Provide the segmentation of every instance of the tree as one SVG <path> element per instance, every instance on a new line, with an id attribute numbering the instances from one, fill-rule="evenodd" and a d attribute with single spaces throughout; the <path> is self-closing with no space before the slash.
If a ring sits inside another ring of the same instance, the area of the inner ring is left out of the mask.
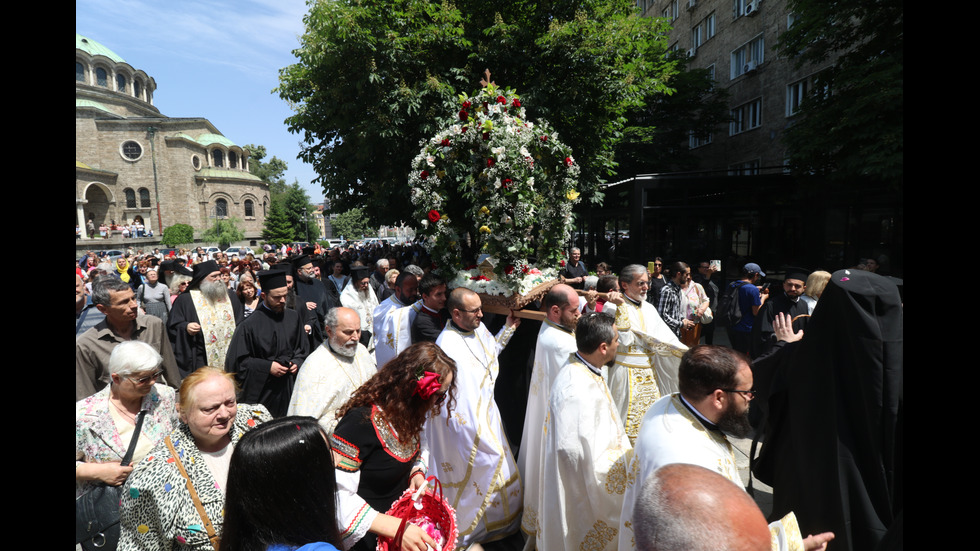
<path id="1" fill-rule="evenodd" d="M 206 229 L 201 236 L 201 239 L 206 242 L 213 242 L 218 244 L 219 248 L 226 249 L 234 242 L 240 241 L 244 239 L 244 233 L 239 227 L 241 220 L 235 217 L 229 218 L 217 219 L 214 225 Z"/>
<path id="2" fill-rule="evenodd" d="M 274 156 L 267 162 L 261 161 L 266 157 L 267 153 L 265 146 L 259 145 L 249 144 L 244 147 L 250 152 L 249 161 L 249 171 L 260 178 L 269 185 L 270 195 L 270 199 L 274 201 L 286 192 L 287 186 L 283 177 L 287 167 L 287 163 Z"/>
<path id="3" fill-rule="evenodd" d="M 456 94 L 473 92 L 486 68 L 498 85 L 520 90 L 530 119 L 547 119 L 573 149 L 580 166 L 585 198 L 599 199 L 598 184 L 614 170 L 614 149 L 621 136 L 626 110 L 640 103 L 649 90 L 667 91 L 674 63 L 666 58 L 666 25 L 659 19 L 640 17 L 632 0 L 559 1 L 534 3 L 478 0 L 395 0 L 383 3 L 341 0 L 311 3 L 300 48 L 294 51 L 299 62 L 281 70 L 279 94 L 296 112 L 286 120 L 290 131 L 302 134 L 304 145 L 300 157 L 313 165 L 336 213 L 363 206 L 379 224 L 406 220 L 408 191 L 407 176 L 419 143 L 440 130 L 446 114 L 454 113 Z"/>
<path id="4" fill-rule="evenodd" d="M 193 243 L 194 239 L 194 231 L 192 226 L 185 224 L 174 224 L 164 230 L 161 240 L 162 244 L 168 247 L 176 247 L 180 245 Z"/>
<path id="5" fill-rule="evenodd" d="M 900 182 L 903 177 L 903 132 L 904 122 L 903 99 L 903 22 L 904 4 L 899 0 L 790 0 L 789 7 L 796 17 L 791 28 L 781 35 L 777 47 L 781 55 L 795 59 L 798 67 L 821 64 L 839 54 L 831 66 L 815 76 L 812 91 L 802 102 L 796 121 L 787 131 L 785 138 L 792 168 L 799 173 L 827 175 L 837 179 L 850 180 L 856 176 L 871 177 Z"/>
<path id="6" fill-rule="evenodd" d="M 270 204 L 269 211 L 265 219 L 265 223 L 262 236 L 267 242 L 279 245 L 293 241 L 294 236 L 293 229 L 282 205 L 281 202 L 275 201 Z"/>
<path id="7" fill-rule="evenodd" d="M 343 236 L 349 239 L 355 239 L 365 235 L 373 234 L 373 230 L 368 217 L 361 208 L 353 208 L 338 215 L 331 223 L 334 235 Z"/>
<path id="8" fill-rule="evenodd" d="M 316 209 L 305 190 L 294 180 L 293 184 L 287 187 L 285 193 L 281 196 L 280 201 L 293 232 L 294 238 L 300 240 L 310 239 L 314 240 L 319 237 L 319 229 L 315 222 L 313 214 Z"/>
<path id="9" fill-rule="evenodd" d="M 616 156 L 620 178 L 646 173 L 692 170 L 698 168 L 699 158 L 689 146 L 691 134 L 705 138 L 720 125 L 730 121 L 727 90 L 714 88 L 714 82 L 707 69 L 688 69 L 685 54 L 677 54 L 676 60 L 679 71 L 670 82 L 674 90 L 671 94 L 650 93 L 642 106 L 630 111 L 622 142 L 617 149 Z"/>

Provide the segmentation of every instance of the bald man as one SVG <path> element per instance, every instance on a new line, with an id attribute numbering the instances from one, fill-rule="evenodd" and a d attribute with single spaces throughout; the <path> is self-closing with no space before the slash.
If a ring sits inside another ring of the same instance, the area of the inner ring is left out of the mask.
<path id="1" fill-rule="evenodd" d="M 770 532 L 763 514 L 746 492 L 719 474 L 700 466 L 690 464 L 676 463 L 666 465 L 656 470 L 644 481 L 637 499 L 633 521 L 637 549 L 641 551 L 770 551 Z"/>

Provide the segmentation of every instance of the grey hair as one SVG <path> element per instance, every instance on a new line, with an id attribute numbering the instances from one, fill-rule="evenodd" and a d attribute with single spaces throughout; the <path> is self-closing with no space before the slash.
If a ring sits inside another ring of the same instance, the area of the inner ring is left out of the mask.
<path id="1" fill-rule="evenodd" d="M 412 264 L 404 267 L 403 271 L 410 273 L 414 275 L 418 278 L 420 278 L 424 275 L 424 271 L 416 265 Z"/>
<path id="2" fill-rule="evenodd" d="M 384 258 L 378 260 L 375 264 L 376 268 L 379 268 L 383 266 L 387 267 L 389 264 L 388 260 Z"/>
<path id="3" fill-rule="evenodd" d="M 114 276 L 110 275 L 97 277 L 92 286 L 92 300 L 93 304 L 108 307 L 111 303 L 111 293 L 124 291 L 131 288 L 129 284 Z"/>
<path id="4" fill-rule="evenodd" d="M 117 345 L 111 352 L 108 363 L 109 374 L 116 374 L 123 377 L 142 372 L 154 370 L 162 364 L 162 356 L 149 344 L 139 341 L 126 341 Z"/>
<path id="5" fill-rule="evenodd" d="M 584 290 L 594 290 L 597 288 L 598 280 L 598 276 L 590 276 L 585 276 L 584 283 Z"/>
<path id="6" fill-rule="evenodd" d="M 346 307 L 334 307 L 329 310 L 325 316 L 324 321 L 324 325 L 332 330 L 336 328 L 339 322 L 339 310 Z M 355 314 L 360 320 L 360 316 L 356 310 L 351 309 Z"/>
<path id="7" fill-rule="evenodd" d="M 647 268 L 639 264 L 630 264 L 623 268 L 619 276 L 620 283 L 632 283 L 637 278 L 647 273 Z"/>
<path id="8" fill-rule="evenodd" d="M 180 291 L 180 285 L 185 282 L 189 282 L 193 279 L 191 277 L 184 274 L 174 273 L 171 277 L 169 287 L 171 294 L 178 294 Z"/>

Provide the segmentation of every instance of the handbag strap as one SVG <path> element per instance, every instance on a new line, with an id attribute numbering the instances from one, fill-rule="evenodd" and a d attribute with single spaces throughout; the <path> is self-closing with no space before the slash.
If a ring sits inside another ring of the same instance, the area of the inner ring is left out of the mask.
<path id="1" fill-rule="evenodd" d="M 165 440 L 167 446 L 181 474 L 184 478 L 186 482 L 186 486 L 191 496 L 194 506 L 202 520 L 210 541 L 217 551 L 219 538 L 208 515 L 207 514 L 192 482 L 174 447 L 170 436 L 168 435 Z"/>
<path id="2" fill-rule="evenodd" d="M 128 466 L 132 460 L 145 416 L 147 412 L 146 410 L 141 410 L 138 415 L 135 425 L 135 429 L 127 450 L 121 462 L 121 466 Z"/>

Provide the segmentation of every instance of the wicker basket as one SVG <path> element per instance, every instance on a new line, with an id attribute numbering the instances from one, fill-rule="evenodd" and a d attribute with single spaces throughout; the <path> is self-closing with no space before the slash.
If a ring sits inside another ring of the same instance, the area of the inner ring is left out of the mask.
<path id="1" fill-rule="evenodd" d="M 444 497 L 441 484 L 434 475 L 427 478 L 427 485 L 416 501 L 413 495 L 418 492 L 408 489 L 396 500 L 386 514 L 402 519 L 402 523 L 394 538 L 378 537 L 377 551 L 400 551 L 401 537 L 408 523 L 414 524 L 425 529 L 425 525 L 434 524 L 444 537 L 444 542 L 441 548 L 437 547 L 438 551 L 451 551 L 455 549 L 458 536 L 455 511 Z"/>

